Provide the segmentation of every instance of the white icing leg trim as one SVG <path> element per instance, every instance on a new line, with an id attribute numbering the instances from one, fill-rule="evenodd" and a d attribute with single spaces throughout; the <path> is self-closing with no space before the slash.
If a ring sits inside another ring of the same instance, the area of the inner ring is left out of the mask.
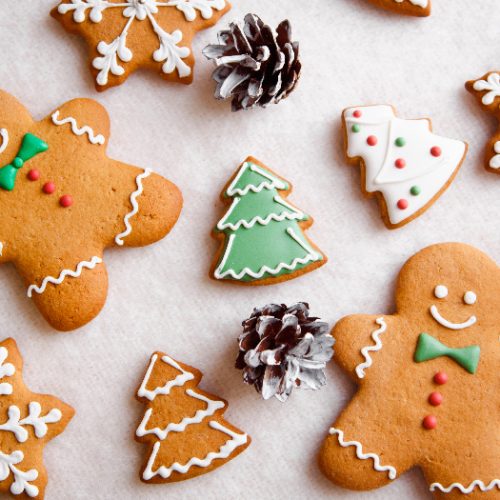
<path id="1" fill-rule="evenodd" d="M 30 481 L 35 481 L 38 477 L 38 471 L 35 469 L 31 469 L 27 471 L 22 471 L 15 466 L 24 460 L 24 455 L 22 451 L 16 450 L 9 454 L 0 453 L 0 481 L 7 479 L 11 472 L 14 480 L 10 486 L 10 490 L 13 495 L 18 495 L 25 493 L 31 498 L 38 496 L 39 490 L 37 486 L 30 484 Z"/>
<path id="2" fill-rule="evenodd" d="M 474 480 L 470 485 L 466 487 L 460 483 L 456 482 L 451 484 L 450 486 L 446 487 L 439 483 L 432 483 L 430 487 L 430 491 L 433 492 L 439 490 L 445 493 L 449 493 L 454 489 L 458 489 L 461 493 L 466 494 L 470 493 L 477 487 L 480 491 L 485 492 L 489 491 L 495 488 L 500 489 L 500 479 L 494 479 L 487 485 L 481 480 Z"/>
<path id="3" fill-rule="evenodd" d="M 2 139 L 2 143 L 0 146 L 0 154 L 4 152 L 8 145 L 9 141 L 9 137 L 8 130 L 3 128 L 1 128 L 0 131 L 0 136 Z"/>
<path id="4" fill-rule="evenodd" d="M 60 285 L 65 279 L 68 276 L 75 278 L 80 277 L 84 268 L 91 270 L 95 268 L 97 264 L 101 264 L 103 262 L 101 258 L 95 256 L 89 261 L 83 261 L 78 264 L 75 271 L 66 269 L 61 272 L 58 278 L 53 277 L 49 276 L 43 279 L 41 286 L 34 285 L 30 285 L 27 292 L 27 296 L 32 299 L 33 292 L 38 294 L 42 294 L 45 290 L 49 282 L 55 285 Z"/>
<path id="5" fill-rule="evenodd" d="M 0 378 L 8 377 L 13 376 L 16 370 L 12 363 L 5 363 L 9 353 L 6 348 L 2 346 L 0 349 Z M 13 386 L 9 383 L 5 382 L 0 384 L 0 395 L 10 395 L 13 391 Z"/>
<path id="6" fill-rule="evenodd" d="M 63 119 L 59 119 L 59 109 L 51 115 L 52 120 L 55 125 L 60 126 L 70 122 L 72 132 L 78 136 L 87 135 L 89 142 L 95 145 L 103 145 L 105 142 L 105 137 L 100 134 L 95 135 L 95 133 L 92 128 L 88 126 L 79 127 L 74 117 L 68 117 Z"/>
<path id="7" fill-rule="evenodd" d="M 361 379 L 365 377 L 365 369 L 371 367 L 373 363 L 372 359 L 369 353 L 379 351 L 382 347 L 382 343 L 379 337 L 379 335 L 385 332 L 387 328 L 387 326 L 383 317 L 379 317 L 375 322 L 381 327 L 373 332 L 371 336 L 376 345 L 363 347 L 361 350 L 361 354 L 365 357 L 365 362 L 358 365 L 355 369 L 356 374 Z"/>
<path id="8" fill-rule="evenodd" d="M 172 380 L 166 382 L 164 386 L 155 388 L 154 390 L 148 390 L 146 387 L 158 357 L 155 353 L 152 357 L 145 376 L 137 393 L 138 397 L 144 397 L 152 401 L 154 400 L 157 395 L 168 395 L 173 387 L 179 387 L 184 385 L 188 381 L 194 379 L 194 375 L 193 374 L 182 369 L 178 363 L 167 355 L 163 356 L 160 360 L 181 372 L 182 373 Z"/>
<path id="9" fill-rule="evenodd" d="M 374 463 L 373 469 L 379 472 L 387 472 L 389 479 L 393 480 L 397 477 L 397 472 L 394 467 L 389 465 L 385 466 L 380 464 L 380 458 L 377 454 L 371 453 L 363 453 L 362 446 L 358 441 L 344 441 L 344 435 L 343 431 L 335 428 L 331 427 L 329 431 L 329 435 L 337 435 L 337 438 L 340 445 L 345 448 L 353 445 L 356 449 L 356 454 L 357 458 L 363 460 L 368 459 L 372 459 Z"/>
<path id="10" fill-rule="evenodd" d="M 494 150 L 496 154 L 490 159 L 489 166 L 492 168 L 496 169 L 500 169 L 500 141 L 496 141 L 494 145 Z"/>
<path id="11" fill-rule="evenodd" d="M 142 180 L 147 177 L 151 175 L 152 169 L 146 168 L 143 172 L 136 177 L 136 183 L 137 189 L 131 194 L 130 198 L 130 202 L 132 206 L 132 210 L 124 216 L 124 222 L 126 229 L 115 237 L 115 243 L 120 246 L 123 246 L 124 243 L 123 238 L 129 235 L 132 231 L 132 227 L 130 223 L 130 219 L 137 214 L 139 210 L 139 206 L 137 202 L 137 198 L 143 193 L 143 187 Z"/>
<path id="12" fill-rule="evenodd" d="M 231 437 L 225 444 L 221 446 L 218 452 L 209 452 L 206 457 L 202 459 L 195 457 L 191 458 L 186 464 L 181 464 L 176 462 L 169 467 L 161 466 L 155 471 L 152 470 L 159 449 L 162 441 L 157 441 L 154 446 L 146 467 L 143 473 L 143 479 L 147 481 L 158 475 L 165 479 L 169 478 L 172 472 L 178 472 L 184 474 L 193 466 L 206 468 L 216 459 L 224 459 L 229 457 L 236 448 L 243 445 L 247 442 L 248 438 L 246 434 L 239 434 L 232 431 L 216 421 L 210 421 L 209 424 L 210 427 L 226 434 Z"/>

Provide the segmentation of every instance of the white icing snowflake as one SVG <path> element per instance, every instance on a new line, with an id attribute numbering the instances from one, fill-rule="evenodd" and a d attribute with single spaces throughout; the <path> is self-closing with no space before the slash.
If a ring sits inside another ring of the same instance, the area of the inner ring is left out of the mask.
<path id="1" fill-rule="evenodd" d="M 486 90 L 489 91 L 482 96 L 482 103 L 485 105 L 491 105 L 494 101 L 496 97 L 500 96 L 500 74 L 496 73 L 491 73 L 486 80 L 477 80 L 473 86 L 474 90 L 478 91 L 482 91 Z"/>
<path id="2" fill-rule="evenodd" d="M 153 52 L 152 57 L 156 62 L 163 62 L 162 70 L 166 75 L 177 71 L 179 78 L 185 78 L 191 75 L 192 69 L 184 60 L 192 53 L 188 47 L 179 45 L 183 39 L 183 33 L 179 28 L 170 33 L 164 30 L 158 23 L 154 16 L 163 8 L 175 8 L 182 12 L 187 22 L 194 22 L 199 14 L 205 20 L 213 18 L 214 10 L 221 11 L 226 7 L 226 0 L 170 0 L 166 1 L 150 0 L 71 0 L 58 6 L 59 14 L 73 13 L 73 20 L 78 23 L 84 22 L 87 18 L 94 23 L 101 23 L 104 11 L 111 8 L 122 9 L 122 14 L 127 20 L 120 34 L 112 41 L 100 41 L 97 46 L 97 50 L 100 55 L 92 61 L 93 67 L 99 70 L 96 80 L 99 86 L 104 86 L 108 84 L 110 74 L 120 76 L 126 72 L 121 63 L 130 62 L 133 58 L 133 53 L 127 45 L 127 38 L 131 25 L 136 21 L 149 21 L 159 41 L 159 47 Z"/>

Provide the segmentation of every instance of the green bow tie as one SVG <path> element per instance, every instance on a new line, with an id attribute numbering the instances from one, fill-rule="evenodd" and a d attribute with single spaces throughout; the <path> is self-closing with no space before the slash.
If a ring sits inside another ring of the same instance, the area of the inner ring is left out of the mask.
<path id="1" fill-rule="evenodd" d="M 414 355 L 414 361 L 419 362 L 435 359 L 442 356 L 446 356 L 452 359 L 469 372 L 473 374 L 476 372 L 479 361 L 480 353 L 480 347 L 476 345 L 463 348 L 450 348 L 443 344 L 438 340 L 426 333 L 422 333 L 419 335 L 417 348 Z"/>
<path id="2" fill-rule="evenodd" d="M 15 182 L 18 170 L 23 167 L 24 163 L 38 154 L 47 150 L 48 148 L 48 144 L 32 134 L 28 133 L 24 137 L 20 148 L 16 156 L 12 162 L 0 168 L 0 188 L 11 192 L 15 186 Z"/>

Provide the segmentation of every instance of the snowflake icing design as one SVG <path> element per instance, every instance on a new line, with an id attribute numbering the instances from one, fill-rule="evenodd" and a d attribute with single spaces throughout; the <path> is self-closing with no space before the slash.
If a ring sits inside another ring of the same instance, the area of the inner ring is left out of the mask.
<path id="1" fill-rule="evenodd" d="M 98 86 L 104 86 L 108 84 L 110 74 L 121 77 L 126 71 L 121 64 L 132 61 L 133 53 L 127 45 L 127 38 L 129 30 L 134 21 L 143 21 L 148 20 L 159 41 L 159 47 L 151 54 L 154 61 L 163 63 L 162 70 L 165 74 L 170 74 L 176 71 L 180 79 L 191 76 L 192 68 L 184 60 L 192 53 L 188 47 L 180 45 L 183 38 L 183 33 L 179 28 L 169 33 L 162 28 L 154 17 L 162 8 L 175 8 L 182 12 L 186 21 L 191 22 L 195 21 L 199 15 L 206 20 L 211 19 L 215 11 L 222 11 L 226 6 L 226 0 L 170 0 L 166 1 L 150 0 L 131 0 L 114 2 L 107 0 L 70 0 L 70 3 L 59 4 L 57 11 L 61 14 L 72 12 L 74 22 L 83 23 L 87 18 L 94 23 L 100 23 L 104 17 L 104 12 L 108 9 L 122 9 L 122 14 L 127 20 L 120 34 L 110 42 L 100 41 L 97 46 L 97 50 L 100 55 L 92 61 L 92 66 L 99 71 L 96 79 Z"/>

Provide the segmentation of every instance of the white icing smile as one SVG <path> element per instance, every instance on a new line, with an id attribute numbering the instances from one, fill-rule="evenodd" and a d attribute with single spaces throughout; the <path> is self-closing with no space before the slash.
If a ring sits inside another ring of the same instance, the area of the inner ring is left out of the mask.
<path id="1" fill-rule="evenodd" d="M 468 320 L 462 323 L 454 323 L 450 321 L 445 318 L 440 314 L 436 305 L 432 305 L 430 308 L 430 312 L 435 321 L 436 321 L 441 325 L 449 329 L 456 330 L 464 329 L 469 327 L 476 323 L 477 319 L 474 315 L 470 316 Z"/>

